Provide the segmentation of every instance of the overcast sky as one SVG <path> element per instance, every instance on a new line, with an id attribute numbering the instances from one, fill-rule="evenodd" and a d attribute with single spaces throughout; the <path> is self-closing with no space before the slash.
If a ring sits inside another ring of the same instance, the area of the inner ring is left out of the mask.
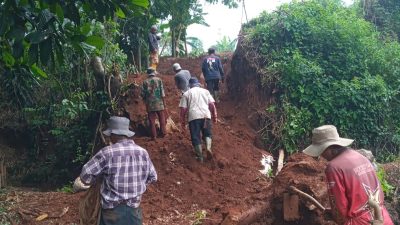
<path id="1" fill-rule="evenodd" d="M 209 27 L 198 25 L 191 25 L 188 29 L 188 36 L 198 37 L 203 43 L 204 48 L 207 49 L 214 44 L 224 36 L 228 36 L 232 40 L 236 38 L 239 32 L 242 23 L 247 21 L 242 9 L 242 3 L 237 9 L 231 9 L 221 4 L 215 5 L 211 5 L 202 0 L 201 0 L 204 12 L 208 13 L 205 17 L 206 22 L 210 25 Z M 290 0 L 245 0 L 245 5 L 247 16 L 249 20 L 258 16 L 262 11 L 266 11 L 270 12 L 277 8 L 279 5 L 292 1 Z M 349 4 L 354 0 L 344 0 L 345 4 Z"/>

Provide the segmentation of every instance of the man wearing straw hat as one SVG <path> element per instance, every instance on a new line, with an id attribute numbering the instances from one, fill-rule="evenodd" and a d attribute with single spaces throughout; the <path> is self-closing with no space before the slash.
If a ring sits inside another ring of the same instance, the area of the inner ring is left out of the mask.
<path id="1" fill-rule="evenodd" d="M 98 176 L 103 176 L 103 182 L 100 190 L 101 194 L 101 208 L 100 225 L 142 225 L 142 211 L 140 207 L 140 202 L 143 194 L 146 190 L 147 184 L 157 181 L 157 174 L 147 151 L 136 144 L 130 139 L 135 133 L 129 130 L 129 120 L 124 117 L 119 117 L 113 116 L 108 121 L 108 128 L 103 133 L 110 138 L 112 144 L 103 148 L 85 164 L 79 177 L 75 180 L 74 187 L 75 191 L 86 189 L 93 184 Z"/>
<path id="2" fill-rule="evenodd" d="M 384 195 L 373 166 L 368 159 L 356 151 L 348 147 L 354 140 L 339 137 L 336 127 L 332 125 L 324 125 L 313 130 L 312 134 L 312 144 L 302 151 L 308 155 L 315 157 L 323 156 L 328 162 L 325 172 L 327 178 L 328 190 L 332 208 L 331 212 L 337 220 L 338 224 L 351 225 L 368 225 L 373 224 L 394 225 L 384 205 Z M 370 206 L 372 202 L 379 206 L 380 212 L 373 213 Z"/>

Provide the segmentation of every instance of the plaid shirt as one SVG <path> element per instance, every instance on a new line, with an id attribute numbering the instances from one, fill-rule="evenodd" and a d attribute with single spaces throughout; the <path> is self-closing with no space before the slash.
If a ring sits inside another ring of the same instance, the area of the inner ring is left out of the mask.
<path id="1" fill-rule="evenodd" d="M 106 209 L 113 208 L 122 203 L 126 203 L 128 206 L 136 208 L 140 206 L 141 196 L 146 190 L 146 184 L 157 181 L 157 174 L 149 156 L 146 150 L 135 144 L 133 140 L 125 139 L 102 149 L 91 159 L 84 165 L 80 177 L 83 183 L 88 184 L 94 183 L 98 175 L 102 175 L 104 179 L 101 188 L 102 204 L 102 208 Z"/>

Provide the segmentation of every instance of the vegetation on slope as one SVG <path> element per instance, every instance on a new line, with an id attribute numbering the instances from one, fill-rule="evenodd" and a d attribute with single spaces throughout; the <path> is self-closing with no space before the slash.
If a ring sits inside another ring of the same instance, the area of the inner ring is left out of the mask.
<path id="1" fill-rule="evenodd" d="M 394 41 L 381 41 L 373 25 L 358 15 L 356 10 L 344 6 L 339 0 L 311 0 L 302 2 L 293 2 L 282 6 L 274 13 L 263 13 L 260 17 L 249 22 L 244 28 L 244 39 L 242 44 L 250 54 L 257 68 L 263 88 L 268 89 L 275 88 L 274 95 L 275 103 L 267 108 L 268 119 L 263 130 L 264 140 L 272 150 L 283 148 L 290 152 L 298 150 L 310 143 L 310 135 L 312 128 L 325 124 L 335 124 L 342 136 L 355 139 L 357 146 L 372 149 L 380 158 L 398 154 L 400 145 L 399 87 L 400 44 Z"/>

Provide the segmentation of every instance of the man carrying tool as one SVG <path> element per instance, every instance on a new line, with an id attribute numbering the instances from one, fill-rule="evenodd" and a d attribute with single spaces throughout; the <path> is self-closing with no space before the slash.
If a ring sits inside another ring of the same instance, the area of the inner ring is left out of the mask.
<path id="1" fill-rule="evenodd" d="M 209 55 L 204 58 L 202 64 L 202 72 L 206 82 L 207 86 L 207 88 L 218 104 L 219 100 L 219 84 L 220 82 L 224 83 L 224 74 L 223 67 L 221 61 L 219 57 L 215 55 L 215 50 L 214 48 L 210 48 L 209 47 L 208 52 Z"/>
<path id="2" fill-rule="evenodd" d="M 159 35 L 158 37 L 157 34 L 157 27 L 156 25 L 152 25 L 150 31 L 148 35 L 148 41 L 150 57 L 150 67 L 152 67 L 155 71 L 157 68 L 157 66 L 159 61 L 158 57 L 158 53 L 159 49 L 158 42 L 160 39 Z"/>
<path id="3" fill-rule="evenodd" d="M 190 72 L 187 70 L 182 70 L 182 69 L 179 63 L 174 63 L 173 65 L 173 69 L 176 74 L 174 78 L 176 86 L 181 92 L 182 94 L 188 90 L 189 90 L 189 80 L 191 77 Z"/>
<path id="4" fill-rule="evenodd" d="M 184 93 L 180 101 L 179 108 L 180 106 L 180 118 L 182 129 L 183 131 L 185 128 L 186 114 L 188 114 L 189 127 L 190 131 L 192 144 L 197 155 L 197 159 L 201 162 L 203 162 L 202 145 L 202 137 L 205 141 L 208 158 L 212 157 L 212 137 L 211 128 L 212 130 L 211 118 L 215 123 L 217 120 L 217 111 L 214 102 L 214 100 L 209 91 L 205 89 L 200 87 L 201 86 L 197 78 L 192 77 L 189 81 L 190 89 Z"/>
<path id="5" fill-rule="evenodd" d="M 348 147 L 354 140 L 339 137 L 336 127 L 332 125 L 324 125 L 313 130 L 312 144 L 303 151 L 306 154 L 315 157 L 323 156 L 328 162 L 325 172 L 327 178 L 328 190 L 330 197 L 332 210 L 331 211 L 338 224 L 349 225 L 381 225 L 394 225 L 384 205 L 384 195 L 373 166 L 369 160 L 354 150 Z M 372 213 L 371 205 L 378 205 L 379 212 Z"/>
<path id="6" fill-rule="evenodd" d="M 157 137 L 157 133 L 155 121 L 158 116 L 161 132 L 161 137 L 164 137 L 166 134 L 166 119 L 165 106 L 166 108 L 165 99 L 165 93 L 163 84 L 162 80 L 158 77 L 156 77 L 155 70 L 150 67 L 147 70 L 148 78 L 143 82 L 141 95 L 144 101 L 148 115 L 148 119 L 151 132 L 151 136 L 154 141 Z"/>
<path id="7" fill-rule="evenodd" d="M 140 205 L 142 195 L 146 190 L 147 184 L 157 181 L 157 174 L 147 151 L 136 144 L 130 139 L 135 133 L 129 130 L 129 120 L 124 117 L 114 117 L 109 118 L 108 127 L 103 133 L 110 138 L 112 144 L 103 148 L 83 166 L 81 174 L 75 181 L 73 190 L 77 191 L 86 189 L 95 182 L 97 177 L 102 176 L 103 180 L 100 191 L 101 193 L 101 208 L 100 225 L 142 225 L 142 212 Z"/>

